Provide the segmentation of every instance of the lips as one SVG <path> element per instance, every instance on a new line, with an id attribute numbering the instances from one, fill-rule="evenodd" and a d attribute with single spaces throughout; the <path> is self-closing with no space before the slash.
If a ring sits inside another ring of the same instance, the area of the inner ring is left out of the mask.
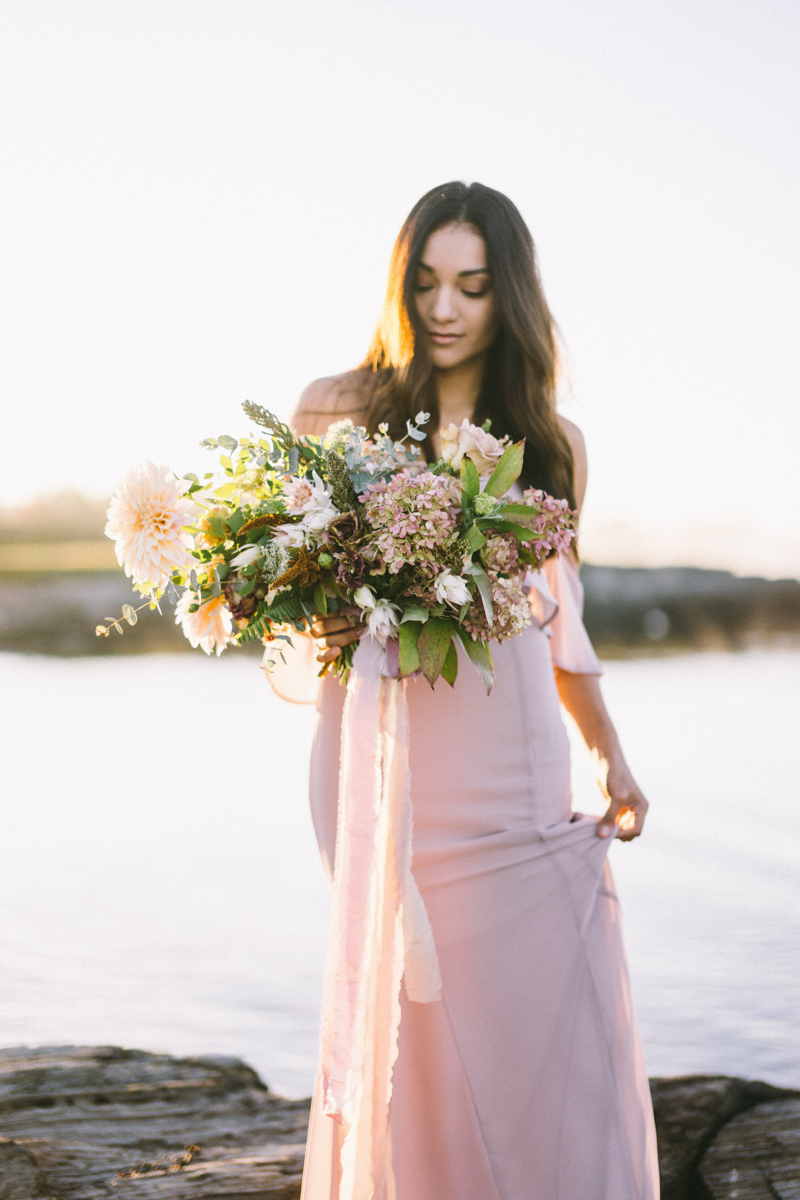
<path id="1" fill-rule="evenodd" d="M 434 343 L 443 346 L 452 344 L 463 336 L 458 334 L 448 334 L 431 331 L 428 334 Z"/>

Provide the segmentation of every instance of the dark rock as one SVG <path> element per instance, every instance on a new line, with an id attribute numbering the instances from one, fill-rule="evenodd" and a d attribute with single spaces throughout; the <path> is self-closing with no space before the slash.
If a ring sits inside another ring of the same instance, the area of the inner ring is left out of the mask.
<path id="1" fill-rule="evenodd" d="M 15 1147 L 8 1165 L 0 1152 L 0 1200 L 30 1200 L 48 1195 L 63 1200 L 98 1200 L 111 1194 L 145 1200 L 234 1200 L 294 1200 L 299 1197 L 309 1106 L 309 1101 L 288 1101 L 272 1095 L 252 1069 L 238 1059 L 221 1057 L 177 1058 L 115 1047 L 66 1047 L 0 1049 L 0 1133 L 14 1140 L 0 1145 Z M 23 1162 L 39 1190 L 7 1191 Z"/>
<path id="2" fill-rule="evenodd" d="M 650 1081 L 657 1130 L 662 1193 L 662 1200 L 697 1200 L 704 1195 L 697 1171 L 699 1161 L 721 1128 L 735 1116 L 765 1101 L 797 1096 L 799 1094 L 764 1083 L 723 1076 L 689 1076 L 673 1078 L 655 1078 Z"/>
<path id="3" fill-rule="evenodd" d="M 0 1200 L 38 1200 L 49 1196 L 45 1177 L 32 1154 L 12 1140 L 0 1138 Z"/>
<path id="4" fill-rule="evenodd" d="M 701 1177 L 713 1200 L 800 1200 L 800 1099 L 785 1099 L 756 1106 L 729 1121 L 719 1133 L 703 1157 L 700 1166 Z"/>

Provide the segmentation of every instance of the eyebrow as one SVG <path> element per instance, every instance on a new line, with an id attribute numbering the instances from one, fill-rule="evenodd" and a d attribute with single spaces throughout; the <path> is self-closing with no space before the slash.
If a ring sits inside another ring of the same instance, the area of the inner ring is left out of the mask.
<path id="1" fill-rule="evenodd" d="M 462 271 L 458 275 L 459 278 L 483 274 L 489 274 L 489 267 L 484 268 L 479 268 Z M 434 268 L 423 262 L 418 263 L 418 269 L 424 270 L 435 274 Z"/>

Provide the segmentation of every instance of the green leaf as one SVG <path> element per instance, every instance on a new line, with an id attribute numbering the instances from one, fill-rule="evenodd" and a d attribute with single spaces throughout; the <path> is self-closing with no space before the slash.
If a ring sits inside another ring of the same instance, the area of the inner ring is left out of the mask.
<path id="1" fill-rule="evenodd" d="M 442 670 L 456 627 L 454 621 L 431 616 L 426 624 L 422 626 L 418 641 L 418 647 L 420 666 L 428 682 L 433 686 Z"/>
<path id="2" fill-rule="evenodd" d="M 510 503 L 503 506 L 498 515 L 503 517 L 507 516 L 526 517 L 530 519 L 534 519 L 540 515 L 532 506 L 520 503 Z"/>
<path id="3" fill-rule="evenodd" d="M 487 689 L 487 694 L 491 692 L 494 682 L 494 670 L 492 657 L 488 646 L 485 642 L 474 640 L 462 630 L 458 630 L 456 634 L 463 648 L 478 672 L 479 676 Z"/>
<path id="4" fill-rule="evenodd" d="M 455 642 L 451 640 L 441 672 L 442 676 L 451 687 L 454 685 L 458 672 L 458 657 L 456 649 Z"/>
<path id="5" fill-rule="evenodd" d="M 493 612 L 492 595 L 490 582 L 486 573 L 483 569 L 478 568 L 468 572 L 474 577 L 480 593 L 487 620 L 491 629 L 493 623 Z"/>
<path id="6" fill-rule="evenodd" d="M 328 610 L 325 590 L 321 582 L 318 582 L 314 591 L 314 606 L 316 611 L 322 616 L 327 616 Z"/>
<path id="7" fill-rule="evenodd" d="M 217 440 L 219 445 L 230 451 L 235 450 L 238 444 L 238 441 L 228 435 L 222 435 Z"/>
<path id="8" fill-rule="evenodd" d="M 476 525 L 472 525 L 465 535 L 466 541 L 468 542 L 470 549 L 473 553 L 482 548 L 487 539 Z"/>
<path id="9" fill-rule="evenodd" d="M 245 518 L 240 509 L 238 507 L 227 519 L 227 523 L 236 535 L 240 529 L 245 523 Z"/>
<path id="10" fill-rule="evenodd" d="M 211 594 L 214 599 L 220 596 L 222 591 L 220 579 L 216 569 L 212 568 L 211 571 Z"/>
<path id="11" fill-rule="evenodd" d="M 517 479 L 522 470 L 524 450 L 524 440 L 510 445 L 505 451 L 498 462 L 484 490 L 488 494 L 495 497 L 503 496 Z"/>
<path id="12" fill-rule="evenodd" d="M 429 611 L 420 605 L 412 604 L 408 604 L 406 607 L 400 622 L 401 624 L 412 621 L 419 622 L 423 624 L 428 620 L 429 615 Z"/>
<path id="13" fill-rule="evenodd" d="M 420 668 L 420 658 L 418 650 L 418 640 L 424 625 L 418 622 L 408 622 L 399 626 L 399 661 L 401 676 L 406 677 Z"/>
<path id="14" fill-rule="evenodd" d="M 255 579 L 246 580 L 245 583 L 236 589 L 241 597 L 245 597 L 253 591 L 256 584 Z"/>
<path id="15" fill-rule="evenodd" d="M 233 479 L 215 490 L 213 494 L 220 499 L 224 500 L 236 492 L 238 485 Z"/>
<path id="16" fill-rule="evenodd" d="M 221 465 L 227 470 L 233 470 L 233 465 L 231 459 L 227 455 L 222 455 L 219 460 Z"/>
<path id="17" fill-rule="evenodd" d="M 461 477 L 463 492 L 470 500 L 475 498 L 480 493 L 480 479 L 476 466 L 469 457 L 463 456 L 461 464 Z"/>
<path id="18" fill-rule="evenodd" d="M 122 613 L 124 618 L 131 627 L 136 624 L 138 619 L 137 614 L 130 604 L 124 604 L 122 607 Z"/>

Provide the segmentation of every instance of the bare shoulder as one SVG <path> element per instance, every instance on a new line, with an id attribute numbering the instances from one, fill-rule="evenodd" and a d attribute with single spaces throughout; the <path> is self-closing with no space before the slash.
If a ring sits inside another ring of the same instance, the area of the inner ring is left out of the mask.
<path id="1" fill-rule="evenodd" d="M 290 419 L 290 423 L 298 433 L 322 435 L 333 422 L 349 418 L 358 423 L 364 419 L 368 408 L 370 391 L 368 373 L 360 369 L 338 375 L 317 379 L 307 386 L 302 393 Z"/>
<path id="2" fill-rule="evenodd" d="M 573 455 L 575 475 L 575 490 L 578 509 L 582 507 L 587 485 L 588 467 L 585 439 L 579 427 L 571 421 L 559 414 L 558 419 L 561 427 L 570 445 Z"/>

